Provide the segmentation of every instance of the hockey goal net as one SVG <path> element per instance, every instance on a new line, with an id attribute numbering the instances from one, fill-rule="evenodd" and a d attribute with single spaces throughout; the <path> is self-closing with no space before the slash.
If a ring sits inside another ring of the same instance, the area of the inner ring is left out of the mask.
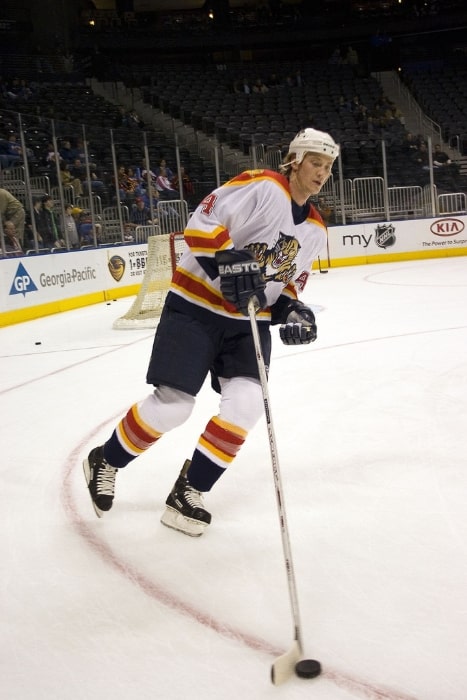
<path id="1" fill-rule="evenodd" d="M 178 261 L 186 248 L 183 233 L 172 233 L 155 235 L 148 238 L 148 250 L 145 274 L 139 291 L 132 305 L 126 314 L 114 321 L 113 329 L 136 329 L 153 328 L 157 325 L 171 281 L 172 275 Z"/>

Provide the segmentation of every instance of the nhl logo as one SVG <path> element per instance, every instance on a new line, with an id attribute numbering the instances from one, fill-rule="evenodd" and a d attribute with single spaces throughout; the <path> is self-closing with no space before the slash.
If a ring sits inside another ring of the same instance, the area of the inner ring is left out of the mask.
<path id="1" fill-rule="evenodd" d="M 395 227 L 391 224 L 382 224 L 377 226 L 375 230 L 375 242 L 378 247 L 385 249 L 394 245 L 396 241 L 395 234 Z"/>
<path id="2" fill-rule="evenodd" d="M 108 268 L 110 273 L 116 282 L 120 281 L 124 273 L 125 269 L 125 262 L 123 258 L 118 255 L 113 255 L 108 261 Z"/>

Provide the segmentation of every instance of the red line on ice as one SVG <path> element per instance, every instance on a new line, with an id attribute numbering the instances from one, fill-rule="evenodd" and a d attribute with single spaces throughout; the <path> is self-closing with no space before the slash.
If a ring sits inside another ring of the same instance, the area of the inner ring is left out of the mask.
<path id="1" fill-rule="evenodd" d="M 286 649 L 278 649 L 265 640 L 246 633 L 216 619 L 178 597 L 140 572 L 117 555 L 107 543 L 103 541 L 95 531 L 80 515 L 73 490 L 71 476 L 77 465 L 81 465 L 81 456 L 93 437 L 98 434 L 103 427 L 117 418 L 113 417 L 96 427 L 70 454 L 64 463 L 65 477 L 62 482 L 61 497 L 64 508 L 75 530 L 91 549 L 95 551 L 107 565 L 118 571 L 122 576 L 136 585 L 148 596 L 166 606 L 191 618 L 196 622 L 214 631 L 224 637 L 235 640 L 254 650 L 276 657 L 284 653 Z M 378 687 L 366 681 L 330 669 L 324 671 L 321 677 L 326 679 L 366 700 L 417 700 L 413 697 L 388 688 Z"/>

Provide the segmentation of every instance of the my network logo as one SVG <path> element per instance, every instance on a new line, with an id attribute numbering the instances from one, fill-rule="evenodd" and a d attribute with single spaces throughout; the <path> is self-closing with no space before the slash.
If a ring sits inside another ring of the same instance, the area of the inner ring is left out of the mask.
<path id="1" fill-rule="evenodd" d="M 22 263 L 19 263 L 11 288 L 9 293 L 10 295 L 21 294 L 24 296 L 29 292 L 38 291 L 38 290 L 34 282 L 29 275 Z"/>

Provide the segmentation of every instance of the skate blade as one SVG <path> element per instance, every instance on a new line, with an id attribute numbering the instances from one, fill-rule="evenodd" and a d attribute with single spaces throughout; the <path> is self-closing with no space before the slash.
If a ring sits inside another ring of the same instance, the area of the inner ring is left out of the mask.
<path id="1" fill-rule="evenodd" d="M 176 510 L 169 507 L 167 507 L 161 518 L 161 523 L 170 528 L 174 529 L 192 537 L 198 537 L 202 535 L 208 523 L 206 523 L 184 516 Z"/>

